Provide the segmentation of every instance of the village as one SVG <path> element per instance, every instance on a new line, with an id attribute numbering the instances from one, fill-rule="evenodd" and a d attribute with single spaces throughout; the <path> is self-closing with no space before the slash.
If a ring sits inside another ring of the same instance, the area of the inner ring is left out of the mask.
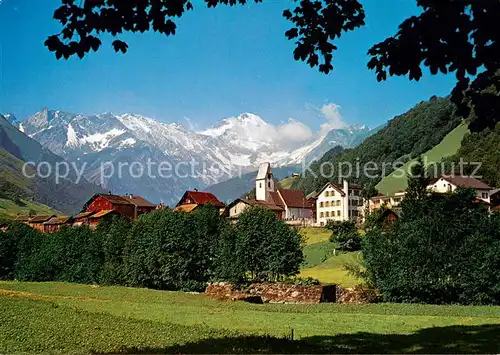
<path id="1" fill-rule="evenodd" d="M 400 217 L 400 205 L 407 191 L 402 190 L 388 196 L 381 194 L 366 199 L 362 197 L 362 187 L 343 180 L 341 184 L 330 182 L 324 185 L 323 188 L 306 196 L 303 191 L 281 188 L 274 177 L 270 163 L 263 163 L 259 167 L 255 180 L 255 198 L 241 197 L 226 205 L 212 193 L 195 190 L 186 191 L 172 211 L 177 212 L 190 213 L 200 206 L 210 205 L 218 209 L 220 214 L 235 222 L 245 209 L 252 206 L 266 209 L 273 212 L 279 220 L 283 221 L 288 225 L 298 227 L 324 227 L 330 221 L 351 221 L 361 225 L 365 220 L 366 215 L 380 208 L 384 209 L 383 217 L 391 223 Z M 110 192 L 106 194 L 96 194 L 87 201 L 80 212 L 74 216 L 41 215 L 37 216 L 17 216 L 16 221 L 24 223 L 42 232 L 49 233 L 56 232 L 63 226 L 81 226 L 86 225 L 93 229 L 104 219 L 119 215 L 131 220 L 139 218 L 142 214 L 169 207 L 162 204 L 153 204 L 142 197 L 131 194 L 123 195 L 115 195 Z M 471 177 L 441 175 L 431 181 L 427 187 L 428 192 L 444 193 L 452 192 L 459 188 L 473 188 L 476 192 L 476 202 L 486 206 L 489 211 L 500 211 L 500 189 L 491 187 L 479 180 Z"/>

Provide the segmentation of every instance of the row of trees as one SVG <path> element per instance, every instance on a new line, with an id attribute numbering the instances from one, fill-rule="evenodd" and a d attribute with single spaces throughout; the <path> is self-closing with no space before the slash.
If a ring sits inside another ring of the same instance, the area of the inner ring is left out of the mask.
<path id="1" fill-rule="evenodd" d="M 500 275 L 498 271 L 500 264 L 500 213 L 491 214 L 486 206 L 477 200 L 475 189 L 457 189 L 454 193 L 442 194 L 434 194 L 422 193 L 422 186 L 426 184 L 426 171 L 421 169 L 422 175 L 411 178 L 409 182 L 409 190 L 401 206 L 401 217 L 392 225 L 379 225 L 371 223 L 362 242 L 365 269 L 362 273 L 367 283 L 380 291 L 383 300 L 390 302 L 400 302 L 478 304 L 500 304 Z"/>
<path id="2" fill-rule="evenodd" d="M 144 215 L 135 223 L 120 217 L 103 221 L 94 232 L 87 227 L 64 228 L 54 234 L 44 235 L 23 224 L 12 224 L 6 232 L 0 234 L 0 279 L 16 279 L 24 281 L 59 281 L 121 285 L 169 290 L 202 291 L 208 281 L 275 281 L 298 273 L 300 264 L 303 260 L 300 235 L 277 219 L 273 213 L 259 208 L 250 208 L 243 213 L 237 224 L 231 224 L 221 217 L 216 209 L 206 206 L 187 214 L 163 210 Z"/>

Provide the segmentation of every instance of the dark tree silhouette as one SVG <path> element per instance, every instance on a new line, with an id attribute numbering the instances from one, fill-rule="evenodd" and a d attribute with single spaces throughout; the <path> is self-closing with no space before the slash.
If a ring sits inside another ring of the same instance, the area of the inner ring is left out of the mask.
<path id="1" fill-rule="evenodd" d="M 471 127 L 477 131 L 487 126 L 492 128 L 499 120 L 500 105 L 499 101 L 500 79 L 495 75 L 500 68 L 500 32 L 497 25 L 500 21 L 500 0 L 416 0 L 421 10 L 420 15 L 411 17 L 403 21 L 395 35 L 373 46 L 368 53 L 371 57 L 367 67 L 376 71 L 378 81 L 387 80 L 387 75 L 408 76 L 410 80 L 419 80 L 423 74 L 422 68 L 427 67 L 432 74 L 443 73 L 455 73 L 457 83 L 452 94 L 452 99 L 458 106 L 463 117 L 469 116 L 471 108 L 476 112 Z M 190 0 L 76 0 L 62 0 L 62 6 L 55 10 L 53 17 L 63 25 L 61 32 L 48 38 L 45 43 L 49 50 L 54 52 L 57 58 L 68 58 L 76 54 L 81 58 L 92 50 L 97 51 L 103 42 L 97 37 L 106 32 L 116 37 L 125 32 L 143 32 L 152 30 L 167 35 L 174 35 L 177 27 L 174 21 L 187 11 L 195 8 Z M 332 70 L 333 53 L 337 48 L 333 42 L 344 33 L 365 25 L 365 14 L 362 4 L 357 0 L 295 0 L 296 8 L 283 10 L 283 16 L 293 24 L 285 33 L 287 38 L 295 41 L 294 59 L 302 61 L 326 74 Z M 203 0 L 207 7 L 243 5 L 250 1 L 258 3 L 264 0 Z M 126 53 L 128 45 L 118 38 L 111 43 L 116 51 Z M 496 93 L 488 92 L 494 86 Z"/>

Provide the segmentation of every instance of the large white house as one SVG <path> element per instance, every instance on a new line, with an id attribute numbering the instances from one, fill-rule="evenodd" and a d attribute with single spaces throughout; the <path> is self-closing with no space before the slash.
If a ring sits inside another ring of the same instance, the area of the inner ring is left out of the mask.
<path id="1" fill-rule="evenodd" d="M 477 191 L 477 199 L 490 203 L 490 195 L 492 188 L 483 182 L 477 179 L 471 177 L 461 176 L 446 176 L 442 175 L 431 181 L 427 188 L 430 191 L 440 193 L 453 192 L 459 187 L 473 188 Z"/>
<path id="2" fill-rule="evenodd" d="M 274 178 L 271 168 L 270 163 L 264 163 L 260 165 L 255 182 L 256 194 L 256 198 L 252 199 L 238 198 L 229 205 L 229 218 L 235 218 L 249 206 L 259 206 L 271 210 L 281 219 L 287 221 L 293 221 L 312 220 L 313 216 L 310 204 L 306 199 L 304 193 L 298 190 L 285 189 L 279 188 L 277 183 Z"/>
<path id="3" fill-rule="evenodd" d="M 361 196 L 361 187 L 357 185 L 350 185 L 345 179 L 342 186 L 340 185 L 328 182 L 316 195 L 316 224 L 323 227 L 329 220 L 342 221 L 352 220 L 355 221 L 362 219 L 363 213 L 363 200 Z"/>
<path id="4" fill-rule="evenodd" d="M 430 192 L 442 193 L 453 192 L 459 187 L 468 188 L 472 188 L 476 190 L 478 201 L 482 201 L 487 204 L 491 204 L 491 195 L 497 190 L 493 190 L 490 186 L 479 180 L 471 177 L 463 176 L 448 176 L 440 175 L 429 183 L 426 189 Z M 388 208 L 398 207 L 405 195 L 407 191 L 401 191 L 391 195 L 380 195 L 380 194 L 369 199 L 369 210 L 372 211 L 381 207 L 384 206 Z"/>

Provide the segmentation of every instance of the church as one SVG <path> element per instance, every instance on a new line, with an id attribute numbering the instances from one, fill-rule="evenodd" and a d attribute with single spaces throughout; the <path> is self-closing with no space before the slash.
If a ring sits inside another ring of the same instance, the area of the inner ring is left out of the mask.
<path id="1" fill-rule="evenodd" d="M 255 199 L 243 198 L 236 199 L 228 207 L 229 213 L 229 217 L 233 219 L 237 219 L 240 213 L 250 206 L 256 206 L 265 208 L 275 213 L 278 218 L 282 220 L 291 222 L 296 221 L 309 220 L 313 218 L 312 206 L 307 200 L 303 192 L 298 190 L 282 189 L 274 178 L 270 163 L 264 163 L 259 166 L 255 182 Z"/>

